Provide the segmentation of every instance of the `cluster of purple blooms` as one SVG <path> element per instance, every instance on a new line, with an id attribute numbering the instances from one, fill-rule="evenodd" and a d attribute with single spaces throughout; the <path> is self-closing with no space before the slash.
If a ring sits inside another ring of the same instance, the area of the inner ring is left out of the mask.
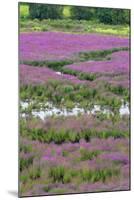
<path id="1" fill-rule="evenodd" d="M 127 51 L 118 51 L 120 52 L 113 53 L 110 60 L 102 61 L 89 61 L 76 64 L 74 64 L 67 66 L 69 68 L 74 70 L 81 71 L 87 73 L 92 73 L 105 74 L 109 73 L 114 75 L 117 74 L 121 73 L 124 74 L 129 73 L 129 52 Z"/>
<path id="2" fill-rule="evenodd" d="M 42 32 L 38 33 L 21 33 L 20 38 L 20 59 L 23 60 L 60 60 L 71 57 L 73 53 L 74 54 L 83 51 L 89 51 L 104 50 L 108 49 L 124 47 L 128 47 L 129 45 L 129 39 L 115 36 L 102 35 L 94 34 L 70 34 L 59 32 Z"/>
<path id="3" fill-rule="evenodd" d="M 72 75 L 68 74 L 66 74 L 58 73 L 49 68 L 45 66 L 41 67 L 37 67 L 21 64 L 20 67 L 20 83 L 24 85 L 31 84 L 35 85 L 36 84 L 43 84 L 50 80 L 66 80 L 70 81 L 74 83 L 84 83 L 85 81 L 80 80 L 76 77 Z"/>

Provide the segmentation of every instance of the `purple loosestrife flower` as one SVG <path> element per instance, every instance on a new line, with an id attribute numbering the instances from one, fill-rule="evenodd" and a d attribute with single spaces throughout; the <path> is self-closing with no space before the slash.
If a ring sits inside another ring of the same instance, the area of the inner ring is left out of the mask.
<path id="1" fill-rule="evenodd" d="M 128 164 L 129 160 L 128 155 L 122 154 L 124 153 L 117 152 L 113 152 L 111 153 L 105 153 L 100 156 L 102 160 L 103 159 L 108 160 L 112 160 L 112 161 L 121 163 L 125 165 L 126 164 Z"/>
<path id="2" fill-rule="evenodd" d="M 101 61 L 84 62 L 76 64 L 74 64 L 66 66 L 66 67 L 74 70 L 83 72 L 88 73 L 103 74 L 116 74 L 120 73 L 125 74 L 129 74 L 129 52 L 127 51 L 121 51 L 113 54 L 111 60 Z"/>
<path id="3" fill-rule="evenodd" d="M 63 60 L 61 59 L 69 58 L 73 53 L 77 53 L 81 51 L 92 51 L 108 49 L 120 47 L 128 47 L 129 45 L 129 39 L 115 36 L 104 35 L 94 34 L 77 34 L 79 35 L 59 32 L 37 32 L 39 33 L 33 32 L 35 33 L 21 33 L 20 36 L 20 59 L 23 60 L 54 60 L 58 59 Z"/>
<path id="4" fill-rule="evenodd" d="M 41 84 L 45 83 L 50 80 L 64 80 L 71 81 L 73 83 L 83 83 L 86 81 L 82 81 L 80 80 L 76 77 L 72 75 L 62 74 L 60 75 L 58 74 L 54 71 L 46 67 L 47 66 L 41 67 L 37 67 L 25 65 L 20 65 L 20 83 L 25 85 L 28 84 Z"/>

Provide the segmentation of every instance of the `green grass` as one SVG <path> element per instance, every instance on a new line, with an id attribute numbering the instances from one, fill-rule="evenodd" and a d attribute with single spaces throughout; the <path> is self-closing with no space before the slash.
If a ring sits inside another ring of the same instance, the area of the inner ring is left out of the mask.
<path id="1" fill-rule="evenodd" d="M 115 52 L 123 51 L 127 51 L 130 49 L 127 47 L 122 47 L 120 48 L 114 48 L 106 50 L 93 51 L 87 52 L 80 52 L 78 55 L 80 61 L 82 62 L 90 60 L 98 61 L 109 60 L 111 59 L 110 55 Z"/>
<path id="2" fill-rule="evenodd" d="M 51 167 L 49 171 L 49 176 L 55 184 L 55 182 L 58 182 L 67 183 L 72 182 L 73 177 L 77 177 L 77 178 L 81 179 L 81 182 L 92 182 L 92 183 L 100 181 L 105 182 L 107 179 L 118 176 L 120 172 L 118 168 L 113 169 L 109 168 L 105 169 L 98 169 L 92 170 L 88 169 L 76 170 L 68 169 L 63 166 L 58 166 L 56 167 Z"/>
<path id="3" fill-rule="evenodd" d="M 87 129 L 81 130 L 77 132 L 73 130 L 68 130 L 62 129 L 57 131 L 57 130 L 51 128 L 47 130 L 45 130 L 42 128 L 28 128 L 26 124 L 25 125 L 24 123 L 20 125 L 20 128 L 21 136 L 26 137 L 32 140 L 37 140 L 41 142 L 48 143 L 49 143 L 53 142 L 57 144 L 61 144 L 65 142 L 69 142 L 74 143 L 78 142 L 82 139 L 84 139 L 88 142 L 93 138 L 108 139 L 106 138 L 112 137 L 116 139 L 117 138 L 125 138 L 129 136 L 129 132 L 128 131 L 124 131 L 118 130 L 113 128 L 112 130 L 98 130 L 91 128 L 93 129 Z M 85 152 L 85 150 L 81 150 L 81 159 L 83 160 L 87 159 L 91 159 L 99 154 L 99 152 Z M 32 161 L 32 157 L 30 157 L 28 161 L 28 159 L 26 160 L 21 159 L 21 169 L 25 167 L 30 163 L 30 165 Z"/>
<path id="4" fill-rule="evenodd" d="M 95 100 L 95 98 L 97 94 L 97 92 L 95 88 L 89 88 L 88 85 L 82 85 L 78 84 L 76 85 L 68 82 L 54 81 L 50 81 L 44 85 L 34 85 L 36 86 L 28 85 L 24 85 L 20 87 L 20 96 L 21 100 L 27 100 L 25 99 L 34 100 L 39 100 L 40 102 L 44 102 L 45 98 L 48 102 L 49 101 L 53 102 L 54 105 L 60 105 L 61 103 L 63 104 L 69 101 L 76 102 L 76 103 L 79 102 L 79 103 L 84 100 Z M 35 106 L 35 105 L 36 104 L 32 105 Z M 80 98 L 77 97 L 79 96 Z M 64 100 L 63 98 L 64 96 Z"/>
<path id="5" fill-rule="evenodd" d="M 81 149 L 80 150 L 81 157 L 79 158 L 83 161 L 87 160 L 91 160 L 96 157 L 101 153 L 99 150 L 90 151 L 86 151 L 88 150 L 83 148 Z"/>
<path id="6" fill-rule="evenodd" d="M 110 169 L 106 168 L 108 169 L 104 169 L 90 170 L 82 170 L 81 173 L 82 180 L 88 182 L 94 182 L 92 183 L 100 181 L 105 182 L 107 178 L 112 178 L 110 177 L 118 176 L 120 172 L 119 173 L 119 169 L 112 169 L 108 168 Z"/>
<path id="7" fill-rule="evenodd" d="M 27 158 L 20 158 L 20 171 L 21 171 L 27 168 L 31 165 L 33 164 L 33 156 L 31 156 Z"/>
<path id="8" fill-rule="evenodd" d="M 20 21 L 20 31 L 22 32 L 41 31 L 60 31 L 74 33 L 93 33 L 108 34 L 112 35 L 129 36 L 129 26 L 127 25 L 107 25 L 99 23 L 96 21 L 77 20 L 67 19 L 69 18 L 63 19 L 58 20 L 60 19 L 55 20 L 49 19 L 45 19 L 41 21 L 37 20 L 39 19 L 31 20 L 27 19 L 25 20 L 28 16 L 27 14 L 20 15 L 24 16 Z M 23 14 L 24 12 L 24 11 L 22 12 Z M 26 10 L 25 12 L 26 14 Z"/>

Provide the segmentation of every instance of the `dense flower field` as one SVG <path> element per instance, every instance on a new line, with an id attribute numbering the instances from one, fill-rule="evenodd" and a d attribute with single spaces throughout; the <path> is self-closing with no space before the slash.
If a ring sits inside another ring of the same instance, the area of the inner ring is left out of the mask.
<path id="1" fill-rule="evenodd" d="M 73 65 L 73 64 L 68 67 L 74 70 L 82 71 L 88 73 L 89 73 L 108 74 L 106 73 L 114 75 L 119 74 L 124 74 L 129 73 L 129 52 L 127 51 L 118 51 L 120 52 L 113 53 L 110 60 L 102 61 L 92 61 L 80 63 Z"/>
<path id="2" fill-rule="evenodd" d="M 103 35 L 93 34 L 81 34 L 83 35 L 70 34 L 55 32 L 40 32 L 38 33 L 21 33 L 20 38 L 20 59 L 23 60 L 59 60 L 72 57 L 73 55 L 74 54 L 83 51 L 92 51 L 109 49 L 123 47 L 128 47 L 129 45 L 129 39 L 120 37 Z"/>
<path id="3" fill-rule="evenodd" d="M 90 34 L 72 34 L 60 32 L 34 32 L 30 33 L 20 33 L 20 64 L 19 68 L 20 88 L 20 153 L 20 183 L 19 187 L 21 196 L 43 195 L 73 193 L 124 190 L 129 190 L 130 186 L 129 176 L 130 172 L 129 147 L 129 138 L 130 134 L 129 125 L 129 106 L 130 102 L 129 85 L 130 74 L 129 51 L 129 38 L 108 35 Z"/>

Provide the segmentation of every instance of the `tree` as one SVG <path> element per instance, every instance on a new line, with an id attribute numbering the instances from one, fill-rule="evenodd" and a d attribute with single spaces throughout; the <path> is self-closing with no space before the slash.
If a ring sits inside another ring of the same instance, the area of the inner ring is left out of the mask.
<path id="1" fill-rule="evenodd" d="M 129 24 L 130 22 L 129 23 L 130 17 L 130 11 L 125 9 L 120 9 L 104 8 L 98 8 L 96 11 L 96 15 L 100 22 L 104 23 L 105 24 Z"/>
<path id="2" fill-rule="evenodd" d="M 88 20 L 92 19 L 96 16 L 94 16 L 95 12 L 94 13 L 95 9 L 93 8 L 86 7 L 72 6 L 70 10 L 71 14 L 71 18 L 73 19 L 82 20 L 80 19 Z"/>
<path id="3" fill-rule="evenodd" d="M 36 18 L 41 20 L 44 19 L 58 19 L 62 17 L 62 14 L 63 6 L 58 5 L 54 5 L 42 4 L 31 3 L 30 5 L 29 3 L 29 11 L 30 17 L 31 19 L 35 19 Z"/>

